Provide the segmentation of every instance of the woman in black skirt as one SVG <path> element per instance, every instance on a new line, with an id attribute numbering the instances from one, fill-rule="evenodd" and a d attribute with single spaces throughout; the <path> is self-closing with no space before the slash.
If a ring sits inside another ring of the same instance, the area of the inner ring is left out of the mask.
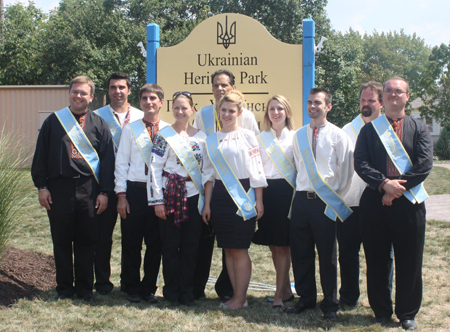
<path id="1" fill-rule="evenodd" d="M 211 219 L 216 232 L 218 247 L 224 248 L 227 268 L 233 288 L 234 294 L 231 300 L 220 305 L 225 309 L 237 309 L 248 306 L 246 295 L 251 275 L 251 262 L 248 252 L 255 227 L 256 220 L 260 219 L 263 214 L 262 193 L 267 184 L 265 178 L 257 140 L 253 131 L 238 127 L 237 120 L 245 105 L 244 96 L 240 92 L 233 90 L 224 95 L 218 106 L 221 130 L 205 139 L 209 157 L 204 159 L 203 178 L 205 185 L 205 204 L 202 215 L 204 222 L 208 223 Z M 239 204 L 238 194 L 230 188 L 234 185 L 241 186 L 247 192 L 253 187 L 256 197 L 255 211 L 252 204 Z M 224 155 L 221 164 L 215 164 L 211 161 L 218 152 Z M 236 214 L 238 208 L 240 212 L 253 211 L 245 219 Z M 225 163 L 228 167 L 226 172 L 221 173 L 217 170 L 223 169 Z M 234 180 L 226 179 L 226 174 L 233 174 Z M 224 176 L 225 181 L 223 182 L 220 174 Z M 211 143 L 211 139 L 215 139 L 215 143 Z M 229 190 L 233 193 L 231 197 Z"/>
<path id="2" fill-rule="evenodd" d="M 264 117 L 264 131 L 258 137 L 264 169 L 268 185 L 264 190 L 263 203 L 265 210 L 264 216 L 258 222 L 258 229 L 253 238 L 253 242 L 256 244 L 269 246 L 276 272 L 276 291 L 272 303 L 272 307 L 283 307 L 283 301 L 291 300 L 293 296 L 290 285 L 289 272 L 291 262 L 290 258 L 289 235 L 289 215 L 293 194 L 295 190 L 295 166 L 293 158 L 293 141 L 295 134 L 291 107 L 286 97 L 276 95 L 268 101 Z M 279 153 L 274 153 L 274 149 Z"/>

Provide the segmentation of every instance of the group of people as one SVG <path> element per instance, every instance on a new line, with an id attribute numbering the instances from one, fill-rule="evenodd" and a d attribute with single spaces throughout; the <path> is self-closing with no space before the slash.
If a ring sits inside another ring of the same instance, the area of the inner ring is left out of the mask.
<path id="1" fill-rule="evenodd" d="M 113 230 L 119 213 L 121 220 L 122 242 L 121 288 L 131 302 L 159 302 L 155 295 L 161 258 L 164 278 L 163 297 L 173 305 L 194 305 L 196 300 L 205 296 L 215 238 L 222 251 L 222 269 L 215 286 L 223 309 L 237 309 L 249 306 L 246 296 L 253 266 L 248 251 L 251 242 L 270 247 L 276 274 L 276 295 L 266 301 L 289 314 L 297 314 L 316 306 L 315 249 L 318 253 L 323 299 L 320 304 L 324 320 L 335 321 L 339 307 L 356 307 L 359 299 L 359 250 L 362 242 L 366 253 L 368 298 L 375 315 L 374 323 L 387 324 L 393 314 L 391 297 L 395 254 L 396 286 L 395 312 L 405 330 L 416 329 L 415 317 L 420 307 L 422 295 L 422 260 L 425 230 L 425 208 L 423 202 L 427 196 L 422 184 L 432 168 L 432 141 L 426 125 L 404 114 L 409 96 L 409 85 L 403 78 L 394 77 L 383 83 L 369 82 L 360 86 L 360 114 L 342 129 L 327 121 L 327 114 L 332 108 L 332 95 L 323 88 L 312 88 L 306 106 L 312 122 L 295 131 L 289 100 L 277 94 L 267 102 L 261 132 L 252 113 L 246 107 L 244 94 L 236 90 L 233 74 L 226 69 L 212 73 L 212 90 L 216 104 L 201 108 L 191 126 L 195 110 L 192 95 L 184 90 L 172 95 L 173 125 L 160 120 L 159 112 L 165 101 L 164 92 L 157 84 L 146 84 L 139 90 L 140 111 L 128 105 L 131 81 L 125 73 L 116 72 L 107 80 L 111 104 L 93 112 L 87 109 L 96 88 L 86 75 L 73 78 L 69 90 L 69 107 L 54 113 L 45 120 L 40 131 L 32 166 L 32 178 L 39 191 L 39 203 L 48 210 L 55 256 L 57 291 L 60 298 L 70 298 L 75 294 L 87 301 L 94 301 L 93 289 L 104 295 L 112 291 L 110 261 Z M 293 299 L 289 276 L 291 262 L 299 301 L 287 308 L 284 303 Z M 340 300 L 337 295 L 337 241 L 341 274 Z M 146 245 L 143 264 L 144 276 L 140 275 L 142 242 Z"/>

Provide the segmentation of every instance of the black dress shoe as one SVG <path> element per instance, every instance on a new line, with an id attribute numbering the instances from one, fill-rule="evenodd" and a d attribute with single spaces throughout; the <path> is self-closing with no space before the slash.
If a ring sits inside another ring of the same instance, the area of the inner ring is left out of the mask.
<path id="1" fill-rule="evenodd" d="M 374 318 L 372 323 L 375 324 L 379 324 L 383 326 L 390 322 L 391 321 L 391 317 L 376 317 Z"/>
<path id="2" fill-rule="evenodd" d="M 95 300 L 95 299 L 92 293 L 90 293 L 85 295 L 84 294 L 83 299 L 84 301 L 89 303 L 93 303 Z"/>
<path id="3" fill-rule="evenodd" d="M 58 296 L 58 298 L 59 300 L 72 299 L 73 295 L 66 294 L 62 294 Z"/>
<path id="4" fill-rule="evenodd" d="M 417 325 L 415 321 L 413 320 L 402 320 L 401 323 L 402 328 L 405 330 L 415 330 L 417 329 Z"/>
<path id="5" fill-rule="evenodd" d="M 155 297 L 153 293 L 148 294 L 150 295 L 145 295 L 143 296 L 143 300 L 149 303 L 154 304 L 159 303 L 159 300 Z"/>
<path id="6" fill-rule="evenodd" d="M 313 305 L 311 306 L 310 304 L 309 306 L 305 305 L 302 303 L 298 302 L 298 303 L 291 307 L 287 307 L 282 311 L 288 314 L 299 314 L 304 311 L 308 309 L 312 309 L 316 307 Z"/>
<path id="7" fill-rule="evenodd" d="M 111 290 L 97 290 L 96 293 L 103 296 L 109 295 L 111 292 Z"/>
<path id="8" fill-rule="evenodd" d="M 128 300 L 129 301 L 133 303 L 138 303 L 142 301 L 142 299 L 140 295 L 138 294 L 129 294 L 127 298 Z"/>
<path id="9" fill-rule="evenodd" d="M 328 311 L 330 312 L 326 312 L 323 316 L 323 319 L 328 322 L 335 322 L 336 320 L 336 313 L 331 311 Z"/>
<path id="10" fill-rule="evenodd" d="M 181 302 L 180 300 L 180 304 L 183 305 L 190 307 L 194 307 L 196 305 L 194 301 L 185 301 Z"/>

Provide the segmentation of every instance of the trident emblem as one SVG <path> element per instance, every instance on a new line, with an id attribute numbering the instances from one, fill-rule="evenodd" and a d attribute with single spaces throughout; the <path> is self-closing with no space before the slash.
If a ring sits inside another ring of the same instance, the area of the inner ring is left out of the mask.
<path id="1" fill-rule="evenodd" d="M 222 24 L 219 22 L 217 22 L 217 44 L 219 45 L 223 45 L 226 50 L 228 48 L 230 44 L 236 44 L 236 21 L 231 24 L 230 28 L 228 33 L 228 17 L 226 16 L 225 28 L 225 32 L 222 30 L 224 30 Z"/>

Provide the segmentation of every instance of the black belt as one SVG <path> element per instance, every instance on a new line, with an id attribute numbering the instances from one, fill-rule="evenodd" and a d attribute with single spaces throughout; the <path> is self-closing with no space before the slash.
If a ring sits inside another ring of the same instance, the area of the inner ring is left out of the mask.
<path id="1" fill-rule="evenodd" d="M 317 192 L 302 191 L 298 191 L 303 195 L 305 195 L 307 199 L 315 199 L 320 197 L 315 193 Z"/>
<path id="2" fill-rule="evenodd" d="M 145 182 L 131 181 L 127 181 L 127 186 L 130 187 L 135 186 L 133 187 L 145 188 L 147 187 L 147 183 Z"/>

